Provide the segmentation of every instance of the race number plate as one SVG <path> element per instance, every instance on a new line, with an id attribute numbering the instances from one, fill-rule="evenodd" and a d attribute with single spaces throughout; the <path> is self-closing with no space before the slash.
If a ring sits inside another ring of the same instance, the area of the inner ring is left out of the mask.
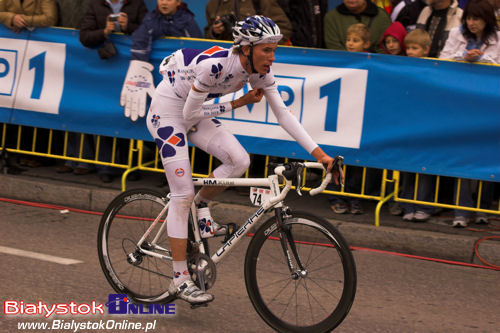
<path id="1" fill-rule="evenodd" d="M 270 189 L 260 188 L 254 187 L 250 187 L 250 200 L 254 206 L 260 206 L 271 197 L 271 193 Z"/>

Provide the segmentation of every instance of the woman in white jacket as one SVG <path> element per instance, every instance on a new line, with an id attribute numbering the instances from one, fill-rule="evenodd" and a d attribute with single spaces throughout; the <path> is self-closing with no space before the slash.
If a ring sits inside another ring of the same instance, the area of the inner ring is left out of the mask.
<path id="1" fill-rule="evenodd" d="M 462 17 L 462 25 L 451 30 L 445 45 L 440 55 L 440 58 L 456 60 L 463 60 L 471 62 L 500 63 L 500 33 L 498 30 L 494 10 L 489 1 L 483 0 L 472 0 L 467 4 Z"/>

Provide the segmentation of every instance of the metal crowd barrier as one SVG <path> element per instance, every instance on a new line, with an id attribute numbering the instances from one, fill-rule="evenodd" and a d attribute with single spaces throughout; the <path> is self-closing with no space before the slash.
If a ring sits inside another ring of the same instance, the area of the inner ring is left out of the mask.
<path id="1" fill-rule="evenodd" d="M 19 125 L 9 125 L 0 123 L 1 136 L 0 153 L 7 152 L 101 165 L 124 169 L 120 183 L 123 192 L 126 188 L 127 176 L 132 172 L 138 170 L 163 173 L 164 171 L 156 145 L 139 140 L 111 138 L 112 142 L 112 147 L 110 159 L 105 161 L 99 159 L 103 138 L 100 136 L 81 133 L 72 133 L 64 131 L 26 127 Z M 325 190 L 323 194 L 328 194 L 376 201 L 375 216 L 375 225 L 380 226 L 380 212 L 383 205 L 391 199 L 397 202 L 419 204 L 445 208 L 456 209 L 500 215 L 500 199 L 496 209 L 488 207 L 481 207 L 481 199 L 483 195 L 484 181 L 478 181 L 477 199 L 472 207 L 461 205 L 460 190 L 464 179 L 456 179 L 456 192 L 453 202 L 439 202 L 441 176 L 436 176 L 432 201 L 423 201 L 418 198 L 419 181 L 420 175 L 415 175 L 414 193 L 412 198 L 402 198 L 400 194 L 401 182 L 401 172 L 384 169 L 379 171 L 380 177 L 377 181 L 376 190 L 367 190 L 367 173 L 370 169 L 362 166 L 361 181 L 356 191 L 347 191 L 351 166 L 344 166 L 344 172 L 346 180 L 346 186 L 337 190 Z M 193 177 L 207 177 L 213 171 L 215 162 L 213 158 L 195 147 L 190 147 L 191 165 Z M 270 160 L 276 157 L 253 155 L 251 164 L 244 177 L 248 178 L 251 169 L 260 176 L 268 177 L 269 171 L 267 166 Z M 71 134 L 78 142 L 77 152 L 70 156 L 68 149 Z M 90 156 L 84 152 L 86 148 L 84 144 L 86 138 L 92 138 L 93 150 Z M 302 190 L 309 191 L 310 177 L 304 172 L 302 179 Z M 125 151 L 120 152 L 122 157 L 118 158 L 118 140 L 128 140 Z M 262 164 L 259 170 L 254 170 L 257 164 Z M 280 161 L 289 161 L 285 157 Z"/>

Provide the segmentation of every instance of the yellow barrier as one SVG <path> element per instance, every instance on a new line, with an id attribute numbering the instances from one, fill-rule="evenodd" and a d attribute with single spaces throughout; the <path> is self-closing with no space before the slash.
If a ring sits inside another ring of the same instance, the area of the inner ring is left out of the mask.
<path id="1" fill-rule="evenodd" d="M 103 137 L 99 136 L 80 133 L 80 134 L 58 131 L 33 128 L 30 134 L 30 129 L 19 125 L 8 125 L 4 123 L 1 127 L 1 141 L 0 151 L 5 150 L 14 153 L 60 159 L 114 167 L 124 169 L 121 180 L 122 192 L 126 189 L 127 176 L 133 171 L 140 170 L 163 173 L 164 171 L 156 145 L 146 143 L 140 140 L 128 139 L 128 149 L 119 162 L 117 157 L 118 141 L 124 139 L 112 138 L 111 157 L 109 161 L 99 160 Z M 418 204 L 444 208 L 456 209 L 500 215 L 500 199 L 498 209 L 492 209 L 481 207 L 481 199 L 483 195 L 483 181 L 479 181 L 476 203 L 471 207 L 461 205 L 460 191 L 463 180 L 457 179 L 457 189 L 453 203 L 439 202 L 440 184 L 441 176 L 436 176 L 433 201 L 418 200 L 418 190 L 420 182 L 420 175 L 416 173 L 413 197 L 409 199 L 400 197 L 401 176 L 399 171 L 392 171 L 392 177 L 388 177 L 391 170 L 385 169 L 381 171 L 380 187 L 375 194 L 367 194 L 367 170 L 374 170 L 363 167 L 359 192 L 345 191 L 349 184 L 339 190 L 325 190 L 323 194 L 328 194 L 376 201 L 375 216 L 375 226 L 380 226 L 380 212 L 383 205 L 392 198 L 396 202 Z M 214 168 L 213 156 L 204 156 L 201 150 L 191 147 L 191 170 L 194 177 L 208 177 Z M 270 156 L 253 155 L 250 169 L 245 173 L 244 177 L 248 178 L 249 170 L 255 168 L 257 159 L 265 164 L 262 170 L 258 170 L 258 177 L 266 177 L 269 173 L 268 167 Z M 78 151 L 76 156 L 69 156 L 68 151 L 70 136 L 79 137 Z M 94 141 L 92 157 L 85 157 L 85 139 L 91 137 Z M 302 190 L 309 191 L 310 187 L 306 186 L 308 176 L 304 170 L 301 187 Z M 346 182 L 349 178 L 349 168 L 344 165 L 344 171 Z M 47 132 L 41 140 L 39 131 Z M 206 169 L 201 171 L 202 163 L 206 163 Z M 393 189 L 388 191 L 388 184 L 393 184 Z M 288 161 L 287 157 L 278 160 Z M 41 145 L 46 149 L 37 149 Z M 28 134 L 23 137 L 23 132 Z M 62 136 L 64 140 L 58 140 Z"/>

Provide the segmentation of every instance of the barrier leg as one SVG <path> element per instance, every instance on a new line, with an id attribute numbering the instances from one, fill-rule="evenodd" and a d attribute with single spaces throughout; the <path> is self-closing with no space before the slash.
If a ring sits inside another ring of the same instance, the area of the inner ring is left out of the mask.
<path id="1" fill-rule="evenodd" d="M 380 200 L 377 204 L 375 212 L 375 225 L 376 227 L 380 226 L 380 211 L 382 207 L 382 205 L 392 198 L 393 197 L 395 192 L 391 192 L 388 196 L 384 197 L 381 201 Z"/>

